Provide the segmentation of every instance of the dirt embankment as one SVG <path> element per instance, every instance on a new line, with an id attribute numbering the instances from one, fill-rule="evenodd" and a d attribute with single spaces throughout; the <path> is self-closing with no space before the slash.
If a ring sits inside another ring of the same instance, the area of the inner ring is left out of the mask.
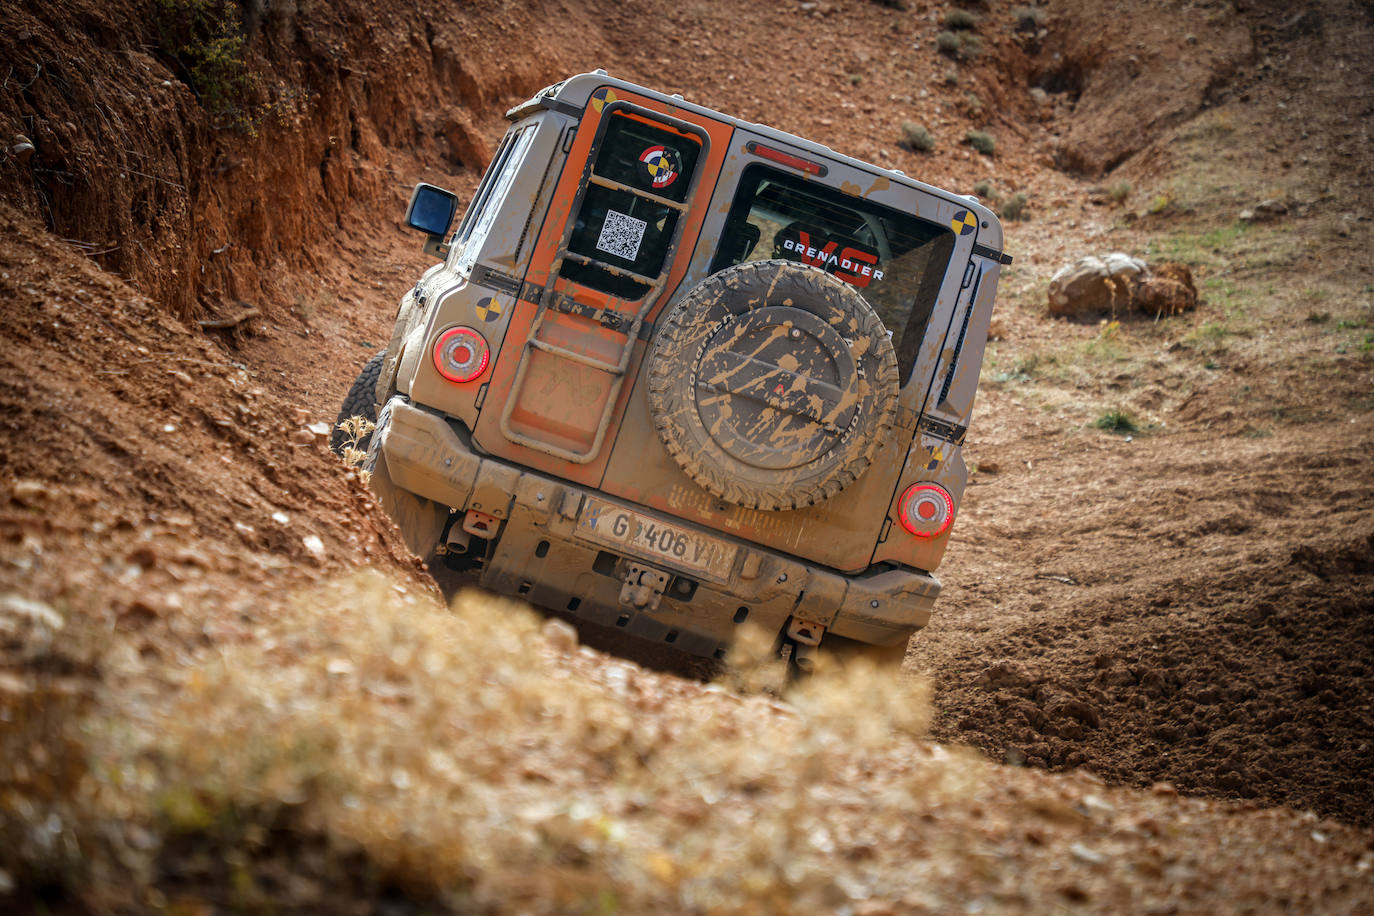
<path id="1" fill-rule="evenodd" d="M 1215 910 L 1227 906 L 1358 911 L 1372 900 L 1370 834 L 1317 816 L 1368 824 L 1371 523 L 1369 156 L 1353 154 L 1369 104 L 1368 11 L 1334 0 L 1298 17 L 1260 6 L 1068 2 L 1031 15 L 1009 3 L 983 3 L 955 55 L 936 50 L 951 9 L 930 3 L 588 4 L 484 2 L 456 7 L 247 4 L 241 32 L 185 17 L 202 3 L 69 1 L 0 11 L 0 324 L 2 702 L 0 876 L 41 900 L 91 907 L 280 903 L 329 908 L 407 897 L 439 908 L 585 908 L 936 911 L 957 907 Z M 509 103 L 568 72 L 599 66 L 956 188 L 1029 193 L 1031 223 L 1008 223 L 1013 266 L 999 310 L 1011 337 L 992 352 L 968 451 L 981 468 L 963 505 L 940 612 L 907 661 L 932 677 L 935 735 L 1010 763 L 1086 771 L 1054 776 L 972 761 L 916 737 L 924 701 L 901 710 L 871 681 L 794 705 L 667 677 L 593 654 L 556 626 L 475 624 L 476 604 L 447 614 L 359 482 L 335 463 L 316 431 L 384 333 L 398 294 L 426 263 L 395 223 L 413 179 L 470 189 Z M 1065 257 L 1104 245 L 1168 251 L 1194 264 L 1205 296 L 1198 314 L 1113 328 L 1046 320 L 1037 286 Z M 388 571 L 390 582 L 305 603 L 289 596 L 361 565 Z M 1291 224 L 1238 228 L 1233 211 L 1280 187 Z M 1089 426 L 1108 405 L 1132 410 L 1142 427 L 1132 443 Z M 938 145 L 927 155 L 897 146 L 902 120 L 928 126 Z M 1270 127 L 1301 106 L 1308 137 L 1273 137 Z M 240 66 L 212 66 L 207 51 L 240 39 Z M 996 136 L 994 156 L 972 150 L 969 130 Z M 227 329 L 203 329 L 196 320 L 242 316 L 259 313 Z M 535 646 L 523 672 L 512 644 Z"/>
<path id="2" fill-rule="evenodd" d="M 456 172 L 482 168 L 504 103 L 561 77 L 569 66 L 554 39 L 558 26 L 547 17 L 493 3 L 418 10 L 399 6 L 378 15 L 371 4 L 350 3 L 300 7 L 249 2 L 244 16 L 233 3 L 119 0 L 113 3 L 8 4 L 0 14 L 0 57 L 7 61 L 5 91 L 0 93 L 0 131 L 10 147 L 16 135 L 30 140 L 32 152 L 0 157 L 0 199 L 43 218 L 50 232 L 71 242 L 102 267 L 127 277 L 156 302 L 179 316 L 202 318 L 239 312 L 245 307 L 279 310 L 307 291 L 336 233 L 350 231 L 353 204 L 389 215 L 421 162 L 450 180 Z M 500 50 L 517 39 L 526 52 L 515 59 Z"/>

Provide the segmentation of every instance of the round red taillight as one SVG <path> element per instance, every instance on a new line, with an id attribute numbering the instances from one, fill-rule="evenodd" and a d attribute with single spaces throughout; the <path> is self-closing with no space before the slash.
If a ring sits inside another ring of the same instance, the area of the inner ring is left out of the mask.
<path id="1" fill-rule="evenodd" d="M 434 363 L 437 371 L 447 380 L 457 383 L 470 382 L 482 375 L 489 363 L 490 355 L 488 344 L 478 332 L 470 328 L 461 326 L 448 329 L 440 335 L 434 349 Z"/>
<path id="2" fill-rule="evenodd" d="M 916 537 L 927 538 L 937 537 L 948 529 L 954 514 L 953 500 L 945 489 L 935 484 L 921 483 L 912 485 L 903 494 L 898 503 L 898 518 L 903 528 Z"/>

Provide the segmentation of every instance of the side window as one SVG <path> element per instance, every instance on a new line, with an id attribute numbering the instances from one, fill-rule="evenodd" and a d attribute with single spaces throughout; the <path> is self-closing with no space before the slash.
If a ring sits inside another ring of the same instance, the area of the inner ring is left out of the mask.
<path id="1" fill-rule="evenodd" d="M 684 202 L 701 149 L 700 140 L 630 112 L 614 111 L 606 122 L 589 182 L 577 213 L 560 276 L 629 301 L 643 297 L 662 270 L 680 216 L 679 211 L 662 201 Z"/>
<path id="2" fill-rule="evenodd" d="M 787 259 L 819 267 L 861 290 L 880 317 L 893 340 L 902 379 L 910 373 L 953 249 L 954 237 L 952 230 L 756 163 L 743 172 L 711 269 L 713 273 L 733 264 L 766 259 Z"/>
<path id="3" fill-rule="evenodd" d="M 462 249 L 455 264 L 456 269 L 464 274 L 470 272 L 493 224 L 500 211 L 510 187 L 534 136 L 536 125 L 530 125 L 511 135 L 498 154 L 479 188 L 478 197 L 460 229 Z"/>
<path id="4" fill-rule="evenodd" d="M 492 183 L 500 172 L 509 154 L 511 145 L 517 130 L 513 129 L 506 133 L 481 180 L 453 240 L 454 247 L 460 245 L 470 234 L 473 222 L 485 201 L 489 197 Z"/>

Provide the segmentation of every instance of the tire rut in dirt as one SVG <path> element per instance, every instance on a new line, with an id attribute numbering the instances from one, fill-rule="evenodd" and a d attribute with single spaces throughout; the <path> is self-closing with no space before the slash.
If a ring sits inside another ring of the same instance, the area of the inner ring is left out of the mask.
<path id="1" fill-rule="evenodd" d="M 1070 621 L 1037 622 L 966 650 L 965 658 L 948 661 L 933 732 L 938 738 L 972 744 L 996 760 L 1057 770 L 1085 767 L 1112 782 L 1142 786 L 1165 780 L 1185 794 L 1254 800 L 1267 806 L 1286 805 L 1364 826 L 1374 822 L 1374 778 L 1368 765 L 1374 727 L 1367 698 L 1374 687 L 1374 602 L 1368 594 L 1369 572 L 1374 569 L 1374 535 L 1357 540 L 1298 549 L 1290 564 L 1263 569 L 1258 587 L 1238 576 L 1214 581 L 1181 596 L 1176 589 L 1131 599 L 1106 594 L 1080 600 Z"/>

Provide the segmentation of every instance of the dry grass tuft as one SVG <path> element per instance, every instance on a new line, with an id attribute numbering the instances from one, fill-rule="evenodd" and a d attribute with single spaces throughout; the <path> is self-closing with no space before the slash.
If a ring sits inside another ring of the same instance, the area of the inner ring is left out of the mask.
<path id="1" fill-rule="evenodd" d="M 783 703 L 765 691 L 775 670 L 763 635 L 740 640 L 732 670 L 738 691 L 666 678 L 619 660 L 593 658 L 520 604 L 474 592 L 461 593 L 447 612 L 371 573 L 311 594 L 249 644 L 225 648 L 213 661 L 187 671 L 180 702 L 156 715 L 141 747 L 126 745 L 127 765 L 144 776 L 107 785 L 110 803 L 153 822 L 164 838 L 163 855 L 199 836 L 225 856 L 252 837 L 279 836 L 283 828 L 316 838 L 337 857 L 362 855 L 375 881 L 458 907 L 543 912 L 607 908 L 622 911 L 829 909 L 855 892 L 837 886 L 836 850 L 882 847 L 921 807 L 966 792 L 967 765 L 951 766 L 919 741 L 930 718 L 926 687 L 859 660 L 826 664 Z M 884 793 L 860 788 L 875 768 L 895 773 Z"/>
<path id="2" fill-rule="evenodd" d="M 12 593 L 0 596 L 0 900 L 13 891 L 19 901 L 32 894 L 57 899 L 81 881 L 82 863 L 80 832 L 89 755 L 79 722 L 91 703 L 93 678 L 98 676 L 101 634 L 92 634 L 85 625 L 70 626 L 64 614 L 45 603 Z"/>
<path id="3" fill-rule="evenodd" d="M 352 416 L 337 424 L 336 429 L 341 438 L 339 453 L 344 463 L 349 467 L 359 470 L 363 475 L 364 482 L 366 482 L 366 472 L 361 470 L 367 456 L 368 446 L 376 424 L 362 416 Z"/>

